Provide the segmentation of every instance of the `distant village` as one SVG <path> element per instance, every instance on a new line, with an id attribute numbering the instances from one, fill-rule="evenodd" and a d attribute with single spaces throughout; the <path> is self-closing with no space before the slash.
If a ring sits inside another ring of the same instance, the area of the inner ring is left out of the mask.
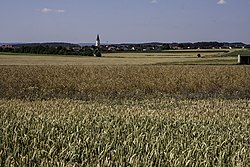
<path id="1" fill-rule="evenodd" d="M 227 43 L 211 42 L 207 42 L 187 43 L 159 43 L 155 42 L 157 43 L 152 43 L 132 44 L 121 44 L 105 45 L 101 45 L 101 50 L 104 51 L 116 52 L 117 51 L 155 51 L 174 50 L 193 49 L 224 49 L 243 48 L 250 48 L 250 45 L 247 45 L 243 43 Z"/>
<path id="2" fill-rule="evenodd" d="M 193 49 L 223 49 L 244 48 L 250 48 L 250 45 L 247 45 L 243 43 L 229 43 L 209 42 L 185 43 L 159 43 L 155 42 L 157 43 L 150 43 L 130 44 L 105 44 L 100 45 L 100 50 L 105 52 L 105 51 L 109 52 L 124 51 L 153 51 L 172 50 Z M 17 44 L 1 44 L 0 48 L 5 49 L 18 49 L 22 47 L 33 47 L 42 46 L 46 47 L 46 46 L 58 48 L 56 47 L 64 47 L 68 50 L 80 51 L 83 48 L 90 47 L 94 47 L 95 45 L 94 44 L 90 46 L 89 45 L 83 45 L 67 43 L 58 43 L 54 42 L 56 43 L 37 43 Z"/>
<path id="3" fill-rule="evenodd" d="M 131 43 L 123 44 L 101 44 L 99 35 L 97 35 L 96 42 L 95 44 L 87 44 L 89 45 L 82 44 L 60 43 L 56 42 L 48 43 L 35 43 L 13 44 L 0 44 L 0 52 L 9 52 L 24 53 L 47 54 L 53 54 L 66 55 L 64 54 L 72 55 L 95 56 L 101 56 L 100 52 L 106 53 L 104 52 L 154 52 L 168 50 L 196 49 L 222 49 L 245 48 L 250 48 L 250 45 L 245 44 L 241 42 L 234 43 L 220 42 L 207 42 L 185 43 L 162 43 L 158 42 L 144 43 L 135 44 Z"/>

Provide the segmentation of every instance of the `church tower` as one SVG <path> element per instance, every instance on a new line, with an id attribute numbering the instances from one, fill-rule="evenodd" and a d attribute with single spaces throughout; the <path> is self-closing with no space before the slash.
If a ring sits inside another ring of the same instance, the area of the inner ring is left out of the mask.
<path id="1" fill-rule="evenodd" d="M 96 47 L 100 48 L 100 39 L 99 34 L 97 34 L 96 43 Z"/>

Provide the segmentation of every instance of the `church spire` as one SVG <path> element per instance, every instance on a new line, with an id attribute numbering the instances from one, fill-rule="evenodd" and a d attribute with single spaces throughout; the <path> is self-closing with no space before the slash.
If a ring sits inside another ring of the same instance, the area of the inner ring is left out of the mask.
<path id="1" fill-rule="evenodd" d="M 100 38 L 99 34 L 97 34 L 96 43 L 96 47 L 100 47 Z"/>

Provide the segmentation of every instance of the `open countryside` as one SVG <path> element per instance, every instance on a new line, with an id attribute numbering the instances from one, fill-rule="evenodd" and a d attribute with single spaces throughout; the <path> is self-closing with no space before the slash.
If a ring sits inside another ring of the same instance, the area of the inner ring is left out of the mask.
<path id="1" fill-rule="evenodd" d="M 203 50 L 200 58 L 197 57 L 198 51 L 173 51 L 157 53 L 108 53 L 98 57 L 63 56 L 12 54 L 1 53 L 0 78 L 1 146 L 0 162 L 2 166 L 9 166 L 13 164 L 20 166 L 30 165 L 53 166 L 181 166 L 222 166 L 226 164 L 230 166 L 247 166 L 250 162 L 250 139 L 250 108 L 249 104 L 250 70 L 249 66 L 237 65 L 237 57 L 234 53 L 245 52 L 247 50 L 238 50 L 222 52 Z"/>
<path id="2" fill-rule="evenodd" d="M 250 29 L 249 14 L 250 0 L 220 0 L 208 1 L 194 0 L 190 1 L 184 0 L 173 1 L 161 0 L 129 0 L 123 1 L 111 0 L 107 1 L 93 0 L 89 1 L 49 0 L 13 0 L 1 2 L 0 9 L 1 20 L 0 43 L 0 167 L 198 167 L 250 167 Z"/>
<path id="3" fill-rule="evenodd" d="M 135 65 L 158 64 L 237 64 L 237 55 L 241 53 L 250 52 L 248 49 L 220 50 L 214 50 L 208 49 L 206 50 L 171 50 L 163 52 L 147 52 L 135 53 L 131 52 L 127 53 L 126 52 L 108 53 L 103 53 L 102 58 L 90 57 L 86 56 L 82 57 L 78 56 L 68 56 L 42 55 L 10 53 L 6 53 L 4 52 L 0 53 L 0 65 Z M 199 59 L 196 54 L 200 54 L 201 56 Z"/>

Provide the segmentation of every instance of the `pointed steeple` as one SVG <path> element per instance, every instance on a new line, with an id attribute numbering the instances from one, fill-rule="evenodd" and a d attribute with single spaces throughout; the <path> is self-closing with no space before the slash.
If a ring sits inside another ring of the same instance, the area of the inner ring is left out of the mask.
<path id="1" fill-rule="evenodd" d="M 96 47 L 100 47 L 100 39 L 99 34 L 97 34 L 96 43 Z"/>

